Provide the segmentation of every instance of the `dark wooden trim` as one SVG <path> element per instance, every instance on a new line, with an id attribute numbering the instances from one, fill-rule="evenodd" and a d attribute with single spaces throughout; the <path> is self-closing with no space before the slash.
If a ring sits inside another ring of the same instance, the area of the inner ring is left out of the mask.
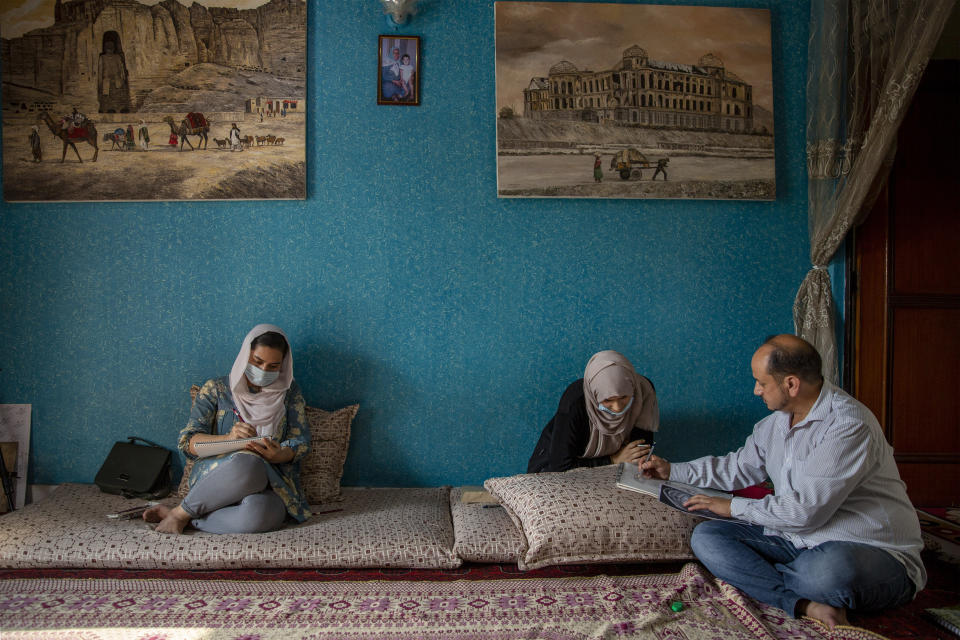
<path id="1" fill-rule="evenodd" d="M 859 276 L 855 267 L 856 260 L 855 243 L 856 233 L 849 233 L 844 243 L 845 251 L 844 311 L 844 324 L 843 367 L 841 373 L 841 388 L 855 396 L 853 372 L 855 354 L 854 341 L 856 336 L 854 315 L 855 311 L 854 296 L 858 295 L 858 284 L 855 279 Z"/>
<path id="2" fill-rule="evenodd" d="M 889 304 L 893 307 L 921 308 L 952 309 L 960 308 L 960 296 L 956 295 L 914 294 L 892 294 L 889 298 Z"/>
<path id="3" fill-rule="evenodd" d="M 950 453 L 910 452 L 912 453 L 895 453 L 894 458 L 899 463 L 910 463 L 953 464 L 960 463 L 960 454 Z"/>
<path id="4" fill-rule="evenodd" d="M 889 187 L 885 186 L 874 203 L 868 216 L 853 232 L 853 293 L 851 297 L 852 311 L 847 321 L 852 327 L 852 337 L 850 341 L 853 395 L 866 404 L 877 417 L 889 441 L 889 433 L 886 380 L 889 369 L 888 355 L 889 343 L 887 336 L 890 319 L 888 312 L 888 258 L 890 251 L 888 215 Z"/>
<path id="5" fill-rule="evenodd" d="M 895 330 L 894 309 L 890 301 L 894 291 L 894 282 L 896 271 L 896 236 L 894 232 L 894 217 L 897 212 L 895 207 L 900 184 L 888 176 L 885 186 L 886 202 L 885 232 L 886 236 L 886 262 L 884 279 L 885 291 L 885 339 L 886 366 L 883 374 L 884 378 L 885 414 L 886 418 L 885 433 L 889 443 L 894 443 L 895 433 L 893 402 L 894 391 L 893 386 Z M 891 173 L 895 172 L 899 163 L 903 160 L 899 154 L 895 156 Z"/>

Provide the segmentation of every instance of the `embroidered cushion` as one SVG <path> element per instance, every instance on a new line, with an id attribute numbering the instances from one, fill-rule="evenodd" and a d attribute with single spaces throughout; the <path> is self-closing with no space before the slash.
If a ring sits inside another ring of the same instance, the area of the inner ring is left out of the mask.
<path id="1" fill-rule="evenodd" d="M 360 406 L 355 404 L 330 412 L 312 407 L 306 407 L 306 415 L 311 431 L 311 448 L 301 462 L 301 483 L 309 504 L 316 504 L 341 500 L 340 482 L 348 450 L 352 421 Z"/>
<path id="2" fill-rule="evenodd" d="M 453 549 L 456 555 L 465 561 L 486 563 L 515 562 L 520 558 L 525 550 L 525 539 L 504 508 L 497 504 L 488 505 L 462 502 L 464 487 L 456 487 L 451 490 L 450 501 L 455 541 Z"/>
<path id="3" fill-rule="evenodd" d="M 689 542 L 693 527 L 702 519 L 675 510 L 644 494 L 621 489 L 616 486 L 617 464 L 558 473 L 525 474 L 489 479 L 484 483 L 485 488 L 498 498 L 524 536 L 526 549 L 518 562 L 519 568 L 526 570 L 550 565 L 585 562 L 664 561 L 694 559 Z"/>

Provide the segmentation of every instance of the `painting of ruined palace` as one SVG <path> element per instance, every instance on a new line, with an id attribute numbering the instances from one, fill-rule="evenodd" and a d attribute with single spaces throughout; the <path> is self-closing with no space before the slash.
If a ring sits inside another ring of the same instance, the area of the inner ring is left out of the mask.
<path id="1" fill-rule="evenodd" d="M 581 72 L 570 62 L 564 60 L 550 68 L 548 77 L 534 78 L 524 93 L 524 117 L 540 120 L 562 120 L 640 124 L 667 128 L 737 132 L 752 132 L 752 88 L 734 73 L 726 70 L 721 59 L 711 53 L 703 55 L 696 66 L 651 60 L 643 48 L 635 45 L 624 51 L 621 62 L 616 69 L 602 72 Z"/>
<path id="2" fill-rule="evenodd" d="M 0 9 L 2 33 L 3 192 L 6 201 L 297 199 L 306 197 L 305 146 L 306 122 L 306 0 L 202 0 L 186 5 L 179 0 L 164 0 L 149 4 L 136 0 L 13 0 Z"/>
<path id="3" fill-rule="evenodd" d="M 496 2 L 496 19 L 498 194 L 503 197 L 692 198 L 766 200 L 775 198 L 774 133 L 769 11 L 765 10 L 675 6 L 530 2 Z"/>

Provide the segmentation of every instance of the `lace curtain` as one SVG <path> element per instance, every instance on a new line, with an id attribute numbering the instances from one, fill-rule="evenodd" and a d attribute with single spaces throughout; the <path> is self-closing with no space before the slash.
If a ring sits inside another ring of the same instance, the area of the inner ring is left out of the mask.
<path id="1" fill-rule="evenodd" d="M 862 211 L 868 210 L 887 176 L 895 150 L 896 134 L 920 78 L 956 0 L 811 0 L 807 87 L 807 110 L 808 214 L 812 267 L 798 290 L 793 310 L 796 333 L 813 344 L 823 357 L 823 376 L 832 382 L 838 381 L 837 350 L 830 278 L 826 267 Z"/>

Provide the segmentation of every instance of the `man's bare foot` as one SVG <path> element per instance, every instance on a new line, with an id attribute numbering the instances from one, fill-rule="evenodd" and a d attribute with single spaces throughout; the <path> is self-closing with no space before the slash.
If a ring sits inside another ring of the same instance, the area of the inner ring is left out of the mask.
<path id="1" fill-rule="evenodd" d="M 838 608 L 826 604 L 813 601 L 807 601 L 805 606 L 801 607 L 801 614 L 823 623 L 832 631 L 836 625 L 843 625 L 848 626 L 849 622 L 846 615 L 846 609 Z"/>
<path id="2" fill-rule="evenodd" d="M 143 512 L 142 516 L 145 521 L 149 523 L 156 523 L 161 521 L 168 515 L 171 510 L 171 508 L 163 504 L 158 504 L 149 508 Z"/>
<path id="3" fill-rule="evenodd" d="M 166 514 L 159 522 L 154 530 L 161 533 L 181 534 L 189 522 L 191 517 L 188 513 L 179 506 L 167 510 Z"/>

